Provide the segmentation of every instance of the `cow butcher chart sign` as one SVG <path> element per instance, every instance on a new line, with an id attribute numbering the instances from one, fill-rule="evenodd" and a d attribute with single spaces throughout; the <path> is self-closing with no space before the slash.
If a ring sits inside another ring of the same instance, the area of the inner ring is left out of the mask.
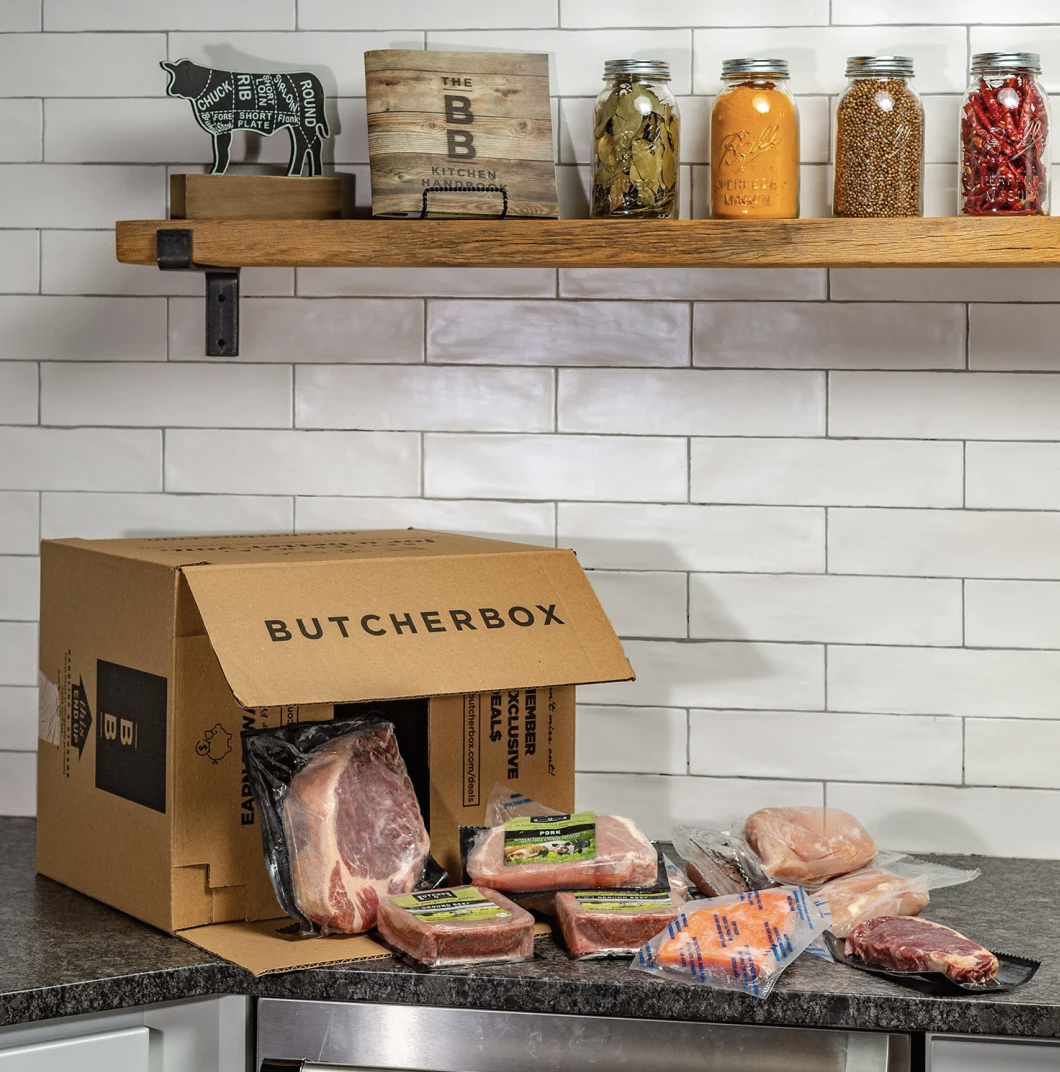
<path id="1" fill-rule="evenodd" d="M 414 50 L 381 50 L 365 52 L 369 146 L 374 216 L 558 216 L 547 55 L 497 53 L 457 53 Z"/>
<path id="2" fill-rule="evenodd" d="M 310 72 L 278 73 L 244 73 L 208 68 L 182 58 L 176 62 L 163 61 L 160 66 L 169 73 L 168 96 L 189 99 L 198 125 L 213 136 L 214 154 L 212 174 L 224 174 L 229 164 L 232 133 L 236 130 L 252 131 L 267 136 L 286 128 L 292 137 L 288 176 L 300 176 L 307 161 L 311 177 L 322 175 L 322 139 L 330 136 L 325 113 L 325 95 L 319 79 Z"/>

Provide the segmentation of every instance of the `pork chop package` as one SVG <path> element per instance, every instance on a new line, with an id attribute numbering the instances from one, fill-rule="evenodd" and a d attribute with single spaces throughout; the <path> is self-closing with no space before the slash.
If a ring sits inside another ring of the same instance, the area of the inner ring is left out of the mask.
<path id="1" fill-rule="evenodd" d="M 605 957 L 633 955 L 653 937 L 668 925 L 681 910 L 682 900 L 672 892 L 656 890 L 594 890 L 590 891 L 562 891 L 555 894 L 555 920 L 571 959 L 593 959 Z"/>
<path id="2" fill-rule="evenodd" d="M 876 846 L 865 828 L 849 813 L 833 808 L 814 806 L 761 808 L 734 828 L 734 833 L 745 841 L 756 854 L 765 872 L 778 883 L 814 886 L 864 867 L 876 856 Z"/>
<path id="3" fill-rule="evenodd" d="M 561 813 L 497 786 L 487 804 L 486 827 L 475 832 L 466 859 L 466 870 L 472 884 L 512 893 L 538 893 L 561 890 L 611 888 L 653 888 L 658 882 L 659 856 L 655 847 L 631 820 L 615 815 L 598 815 L 594 812 Z"/>
<path id="4" fill-rule="evenodd" d="M 798 887 L 778 887 L 688 903 L 666 928 L 644 945 L 630 967 L 666 979 L 743 992 L 756 997 L 766 997 L 783 971 L 808 945 L 828 929 L 830 917 L 827 901 Z"/>
<path id="5" fill-rule="evenodd" d="M 305 934 L 362 933 L 374 927 L 380 898 L 443 884 L 447 876 L 429 856 L 429 840 L 413 787 L 397 745 L 394 726 L 384 719 L 366 716 L 353 719 L 292 724 L 272 729 L 246 731 L 241 735 L 247 776 L 260 816 L 266 866 L 278 901 L 285 912 L 299 921 Z"/>
<path id="6" fill-rule="evenodd" d="M 389 945 L 425 967 L 440 967 L 526 960 L 533 956 L 534 924 L 530 914 L 494 890 L 464 886 L 384 897 L 379 901 L 378 932 Z"/>

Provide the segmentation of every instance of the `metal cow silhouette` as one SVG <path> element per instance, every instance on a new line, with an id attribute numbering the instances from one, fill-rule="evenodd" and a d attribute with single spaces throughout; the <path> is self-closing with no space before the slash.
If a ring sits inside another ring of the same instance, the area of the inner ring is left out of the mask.
<path id="1" fill-rule="evenodd" d="M 322 138 L 330 136 L 324 109 L 325 95 L 319 79 L 309 72 L 262 74 L 230 72 L 203 67 L 186 58 L 173 63 L 164 61 L 159 65 L 169 74 L 168 96 L 190 99 L 197 124 L 213 136 L 214 159 L 212 174 L 224 173 L 229 165 L 232 131 L 237 130 L 253 131 L 268 136 L 284 128 L 289 129 L 292 143 L 288 175 L 301 175 L 307 156 L 311 175 L 318 176 L 322 173 L 321 152 Z"/>

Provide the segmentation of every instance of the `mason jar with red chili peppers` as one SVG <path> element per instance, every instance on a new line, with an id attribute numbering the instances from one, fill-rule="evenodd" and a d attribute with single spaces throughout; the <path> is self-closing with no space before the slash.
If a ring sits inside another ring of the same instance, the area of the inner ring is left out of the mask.
<path id="1" fill-rule="evenodd" d="M 1049 213 L 1049 182 L 1047 146 L 1049 127 L 1048 97 L 1036 79 L 1041 74 L 1040 57 L 1033 53 L 984 53 L 973 55 L 970 85 L 964 100 L 961 118 L 960 208 L 963 215 L 1044 215 Z"/>

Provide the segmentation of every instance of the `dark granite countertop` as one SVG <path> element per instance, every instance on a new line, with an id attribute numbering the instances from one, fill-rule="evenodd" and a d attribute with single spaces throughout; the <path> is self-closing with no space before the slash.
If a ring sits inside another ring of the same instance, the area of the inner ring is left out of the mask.
<path id="1" fill-rule="evenodd" d="M 258 977 L 33 873 L 35 826 L 33 820 L 2 818 L 0 828 L 0 1025 L 213 994 L 366 1001 L 593 1015 L 814 1027 L 990 1034 L 1060 1039 L 1060 916 L 1057 893 L 1060 883 L 1060 862 L 946 857 L 944 862 L 980 867 L 984 875 L 973 883 L 933 893 L 930 918 L 962 930 L 994 950 L 1033 957 L 1044 962 L 1036 978 L 1021 990 L 990 996 L 931 998 L 871 975 L 804 955 L 786 972 L 766 1001 L 711 988 L 664 982 L 628 970 L 625 961 L 570 962 L 547 938 L 537 940 L 538 955 L 529 963 L 430 974 L 390 960 Z"/>

